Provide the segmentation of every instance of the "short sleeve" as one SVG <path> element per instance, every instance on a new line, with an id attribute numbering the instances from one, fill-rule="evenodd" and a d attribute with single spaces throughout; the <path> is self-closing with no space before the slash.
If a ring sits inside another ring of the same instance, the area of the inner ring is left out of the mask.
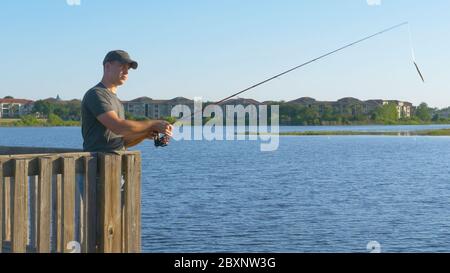
<path id="1" fill-rule="evenodd" d="M 114 111 L 114 106 L 113 108 L 112 102 L 108 97 L 97 90 L 92 90 L 86 95 L 85 104 L 86 108 L 96 117 L 105 113 L 112 111 Z"/>

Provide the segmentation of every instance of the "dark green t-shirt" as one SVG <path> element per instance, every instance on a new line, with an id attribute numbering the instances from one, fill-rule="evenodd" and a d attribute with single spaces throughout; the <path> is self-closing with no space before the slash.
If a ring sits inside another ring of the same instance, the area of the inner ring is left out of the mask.
<path id="1" fill-rule="evenodd" d="M 87 91 L 82 101 L 81 113 L 82 115 L 82 125 L 83 147 L 85 151 L 94 152 L 111 152 L 121 150 L 124 148 L 124 142 L 122 137 L 115 134 L 96 119 L 98 116 L 107 112 L 114 111 L 117 113 L 120 118 L 125 119 L 123 105 L 115 94 L 110 91 L 101 83 L 99 84 Z"/>

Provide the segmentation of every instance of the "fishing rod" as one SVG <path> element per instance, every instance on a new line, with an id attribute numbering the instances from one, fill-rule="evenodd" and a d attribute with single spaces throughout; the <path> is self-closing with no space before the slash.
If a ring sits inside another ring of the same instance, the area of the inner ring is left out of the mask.
<path id="1" fill-rule="evenodd" d="M 423 75 L 420 70 L 417 64 L 416 58 L 415 55 L 415 51 L 413 45 L 412 33 L 410 24 L 408 24 L 409 35 L 409 39 L 410 43 L 411 51 L 412 60 L 417 71 L 423 83 L 425 83 L 425 81 Z"/>
<path id="2" fill-rule="evenodd" d="M 409 22 L 403 22 L 363 38 L 343 46 L 313 59 L 292 68 L 269 78 L 262 81 L 242 90 L 227 97 L 211 105 L 218 105 L 245 92 L 249 91 L 255 88 L 271 81 L 296 70 L 303 67 L 334 54 L 338 52 L 375 37 L 405 25 L 409 25 Z M 154 137 L 155 147 L 162 147 L 167 146 L 168 142 L 168 137 L 162 134 L 159 134 Z M 410 39 L 413 61 L 418 72 L 423 82 L 424 79 L 415 60 L 414 50 L 412 46 L 411 29 L 410 31 Z M 196 114 L 202 110 L 195 112 L 189 116 L 181 118 L 177 122 L 187 119 L 191 119 Z"/>

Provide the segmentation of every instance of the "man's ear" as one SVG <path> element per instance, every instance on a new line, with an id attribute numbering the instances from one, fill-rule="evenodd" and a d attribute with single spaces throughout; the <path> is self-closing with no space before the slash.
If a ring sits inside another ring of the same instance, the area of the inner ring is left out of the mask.
<path id="1" fill-rule="evenodd" d="M 109 70 L 111 64 L 109 63 L 111 62 L 108 62 L 104 64 L 104 68 L 105 72 L 107 70 Z"/>

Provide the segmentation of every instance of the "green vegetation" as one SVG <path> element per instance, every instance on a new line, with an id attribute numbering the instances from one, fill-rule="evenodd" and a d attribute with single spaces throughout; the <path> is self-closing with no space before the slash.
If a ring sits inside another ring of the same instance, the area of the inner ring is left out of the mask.
<path id="1" fill-rule="evenodd" d="M 81 121 L 81 102 L 77 100 L 67 101 L 59 101 L 55 100 L 54 102 L 46 101 L 40 101 L 36 101 L 33 108 L 32 113 L 34 114 L 38 113 L 46 117 L 50 117 L 51 113 L 52 114 L 56 115 L 65 121 Z"/>
<path id="2" fill-rule="evenodd" d="M 294 132 L 281 132 L 277 135 L 284 136 L 450 136 L 450 129 L 440 129 L 436 130 L 426 130 L 422 131 L 402 132 L 391 131 L 379 132 L 355 131 L 316 131 Z M 247 135 L 255 135 L 259 133 L 248 132 L 250 133 L 244 133 Z M 262 133 L 261 135 L 274 135 L 276 134 L 270 133 Z"/>
<path id="3" fill-rule="evenodd" d="M 397 110 L 396 105 L 392 104 L 387 104 L 377 108 L 372 115 L 372 118 L 375 122 L 383 124 L 396 124 L 398 121 L 398 114 Z"/>
<path id="4" fill-rule="evenodd" d="M 149 120 L 149 118 L 142 116 L 135 116 L 127 112 L 125 114 L 125 119 L 130 120 L 136 121 L 140 121 Z"/>
<path id="5" fill-rule="evenodd" d="M 46 119 L 39 119 L 34 115 L 29 115 L 23 116 L 18 120 L 12 121 L 8 123 L 1 124 L 1 126 L 12 127 L 12 126 L 17 127 L 31 127 L 29 126 L 38 127 L 44 127 L 67 126 L 80 126 L 80 122 L 78 121 L 65 121 L 63 120 L 58 116 L 54 114 L 50 114 L 50 116 Z"/>
<path id="6" fill-rule="evenodd" d="M 397 108 L 395 104 L 386 104 L 375 108 L 369 111 L 364 109 L 364 105 L 357 101 L 344 103 L 343 106 L 336 106 L 324 104 L 319 106 L 314 104 L 307 106 L 300 104 L 282 102 L 272 102 L 269 104 L 280 105 L 280 125 L 296 126 L 309 125 L 407 125 L 434 124 L 439 124 L 450 123 L 450 118 L 447 117 L 450 112 L 450 108 L 440 110 L 429 108 L 426 103 L 420 104 L 413 112 L 411 117 L 398 117 Z M 55 99 L 41 100 L 35 102 L 30 116 L 26 116 L 19 119 L 0 120 L 0 126 L 79 126 L 81 119 L 81 101 L 77 100 L 67 101 L 63 101 Z M 134 116 L 126 112 L 126 119 L 139 121 L 148 120 L 150 118 L 139 116 Z M 163 118 L 172 124 L 177 120 L 172 117 L 167 117 Z M 212 118 L 204 118 L 203 123 L 209 122 Z M 248 116 L 246 118 L 248 124 Z M 270 119 L 268 123 L 270 126 Z"/>
<path id="7" fill-rule="evenodd" d="M 431 119 L 432 119 L 430 110 L 427 104 L 426 103 L 422 103 L 416 108 L 415 115 L 419 120 L 421 120 L 427 122 L 431 121 Z"/>
<path id="8" fill-rule="evenodd" d="M 438 130 L 428 130 L 415 132 L 415 135 L 426 136 L 450 136 L 450 129 L 440 129 Z"/>
<path id="9" fill-rule="evenodd" d="M 125 113 L 125 117 L 127 120 L 140 121 L 151 120 L 150 118 L 142 116 L 135 116 L 127 112 Z M 166 121 L 172 124 L 176 122 L 178 120 L 174 117 L 162 117 L 161 119 Z"/>
<path id="10" fill-rule="evenodd" d="M 8 122 L 0 122 L 0 126 L 14 126 L 19 127 L 34 126 L 39 127 L 46 126 L 50 127 L 59 126 L 80 126 L 81 116 L 81 102 L 77 100 L 67 101 L 61 101 L 57 100 L 51 101 L 45 101 L 41 100 L 35 102 L 31 114 L 20 117 L 20 119 L 15 119 Z"/>
<path id="11" fill-rule="evenodd" d="M 438 110 L 429 108 L 424 102 L 413 112 L 411 117 L 398 117 L 398 113 L 396 105 L 391 103 L 380 106 L 368 112 L 363 111 L 364 105 L 357 103 L 351 103 L 340 108 L 329 105 L 323 105 L 319 108 L 316 104 L 308 107 L 298 104 L 279 102 L 271 103 L 280 105 L 280 125 L 295 125 L 299 126 L 306 125 L 366 125 L 370 124 L 383 125 L 411 125 L 443 123 L 450 123 L 450 118 L 441 118 Z M 433 119 L 430 117 L 434 114 Z"/>

